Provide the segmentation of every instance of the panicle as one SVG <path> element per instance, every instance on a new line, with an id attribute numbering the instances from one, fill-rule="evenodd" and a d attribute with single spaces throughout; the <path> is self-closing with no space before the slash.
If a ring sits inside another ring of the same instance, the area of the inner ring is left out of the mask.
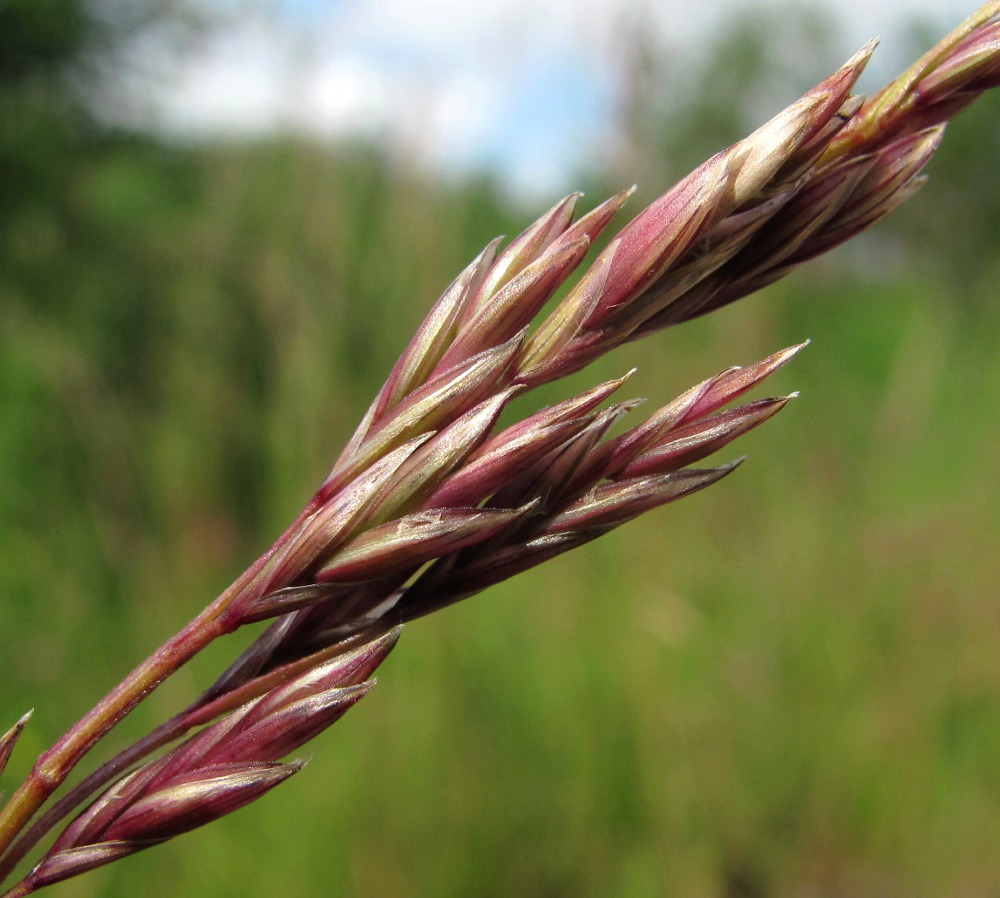
<path id="1" fill-rule="evenodd" d="M 374 424 L 352 453 L 342 457 L 322 489 L 325 494 L 330 495 L 377 460 L 387 451 L 410 439 L 440 427 L 491 395 L 508 381 L 508 368 L 523 344 L 525 334 L 519 333 L 499 345 L 487 349 L 436 375 L 410 394 L 388 415 Z"/>
<path id="2" fill-rule="evenodd" d="M 775 177 L 784 168 L 802 165 L 796 154 L 814 155 L 817 151 L 810 141 L 824 131 L 843 105 L 874 48 L 870 44 L 838 71 L 743 140 L 713 157 L 644 210 L 621 232 L 604 293 L 585 324 L 594 331 L 616 314 L 621 321 L 623 306 L 643 303 L 644 296 L 726 217 L 743 206 L 763 200 Z M 628 335 L 619 327 L 611 330 L 607 340 L 620 342 Z"/>
<path id="3" fill-rule="evenodd" d="M 731 175 L 723 153 L 707 162 L 654 202 L 629 223 L 617 237 L 617 246 L 607 251 L 612 257 L 602 295 L 585 322 L 587 328 L 594 329 L 610 314 L 637 297 L 678 260 L 708 226 L 721 216 Z"/>
<path id="4" fill-rule="evenodd" d="M 651 416 L 648 421 L 617 437 L 603 439 L 611 425 L 636 404 L 624 402 L 598 413 L 581 402 L 578 413 L 582 426 L 513 476 L 489 498 L 489 508 L 510 506 L 532 495 L 543 502 L 537 509 L 488 538 L 441 557 L 398 593 L 386 610 L 387 620 L 402 622 L 430 613 L 590 540 L 647 511 L 709 485 L 732 471 L 734 464 L 707 470 L 682 469 L 685 464 L 701 459 L 777 413 L 791 397 L 758 401 L 722 413 L 718 410 L 777 371 L 803 348 L 802 344 L 774 354 L 746 368 L 734 368 L 696 386 Z"/>
<path id="5" fill-rule="evenodd" d="M 26 880 L 35 888 L 46 886 L 136 852 L 216 820 L 259 798 L 304 767 L 304 761 L 278 762 L 332 724 L 371 689 L 369 677 L 395 646 L 400 631 L 394 630 L 357 649 L 316 666 L 241 707 L 153 761 L 144 764 L 115 783 L 70 823 Z"/>
<path id="6" fill-rule="evenodd" d="M 518 361 L 517 382 L 532 385 L 554 379 L 569 371 L 565 360 L 567 348 L 583 329 L 587 321 L 595 312 L 606 291 L 609 273 L 621 240 L 614 240 L 585 273 L 579 282 L 529 338 Z"/>
<path id="7" fill-rule="evenodd" d="M 290 537 L 283 549 L 268 565 L 268 591 L 281 588 L 323 557 L 335 549 L 364 523 L 371 514 L 373 505 L 403 464 L 423 445 L 434 436 L 431 432 L 420 435 L 388 453 L 364 471 L 310 515 Z"/>
<path id="8" fill-rule="evenodd" d="M 474 591 L 483 584 L 578 543 L 612 521 L 611 515 L 644 507 L 636 492 L 646 489 L 653 504 L 684 494 L 691 484 L 710 482 L 715 473 L 680 471 L 781 410 L 790 397 L 763 400 L 724 412 L 720 408 L 793 357 L 799 346 L 703 382 L 622 435 L 606 436 L 630 404 L 598 409 L 618 384 L 607 384 L 494 433 L 497 417 L 516 392 L 562 377 L 624 342 L 710 311 L 758 289 L 884 217 L 922 185 L 921 171 L 941 141 L 941 122 L 970 95 L 998 82 L 998 2 L 993 1 L 886 90 L 870 99 L 850 95 L 876 44 L 867 44 L 846 64 L 746 138 L 710 159 L 632 219 L 533 331 L 528 328 L 632 193 L 625 190 L 573 223 L 578 194 L 560 201 L 504 249 L 492 242 L 447 289 L 414 337 L 289 543 L 265 565 L 262 587 L 242 609 L 243 623 L 290 611 L 290 617 L 272 626 L 219 683 L 238 689 L 328 646 L 361 622 L 404 620 Z"/>
<path id="9" fill-rule="evenodd" d="M 598 408 L 627 378 L 610 381 L 535 414 L 487 438 L 506 394 L 467 413 L 450 429 L 467 433 L 461 439 L 450 439 L 448 428 L 415 450 L 383 485 L 362 528 L 325 556 L 304 582 L 263 596 L 244 612 L 247 622 L 286 612 L 295 613 L 275 625 L 225 676 L 213 693 L 245 688 L 248 682 L 365 630 L 375 631 L 424 615 L 585 542 L 644 511 L 693 492 L 733 470 L 730 466 L 691 473 L 680 468 L 713 452 L 782 409 L 788 399 L 764 400 L 715 415 L 721 408 L 784 366 L 805 344 L 782 351 L 745 368 L 733 368 L 703 382 L 619 437 L 606 438 L 615 423 L 639 404 L 635 400 Z"/>
<path id="10" fill-rule="evenodd" d="M 691 469 L 650 476 L 639 476 L 600 485 L 566 506 L 564 510 L 550 520 L 544 532 L 545 535 L 566 534 L 580 540 L 589 540 L 627 522 L 652 509 L 712 484 L 734 470 L 744 459 L 740 459 L 709 470 Z"/>
<path id="11" fill-rule="evenodd" d="M 452 283 L 434 306 L 401 356 L 355 437 L 360 442 L 372 424 L 419 386 L 423 384 L 453 340 L 466 305 L 477 292 L 496 258 L 501 238 L 495 238 Z M 345 450 L 345 455 L 351 455 L 358 445 L 352 441 Z"/>
<path id="12" fill-rule="evenodd" d="M 583 237 L 566 245 L 556 244 L 507 283 L 466 322 L 439 364 L 446 369 L 482 350 L 505 340 L 524 329 L 535 317 L 542 307 L 582 261 L 590 247 L 589 238 Z"/>
<path id="13" fill-rule="evenodd" d="M 866 99 L 862 107 L 831 143 L 819 163 L 828 163 L 849 154 L 860 154 L 892 141 L 897 137 L 947 122 L 984 91 L 997 86 L 1000 80 L 1000 0 L 990 0 L 902 74 L 875 95 Z"/>
<path id="14" fill-rule="evenodd" d="M 481 445 L 491 431 L 504 407 L 519 388 L 509 387 L 466 412 L 416 451 L 399 467 L 394 476 L 384 487 L 377 507 L 371 519 L 372 523 L 381 523 L 423 503 L 450 473 Z"/>
<path id="15" fill-rule="evenodd" d="M 624 479 L 672 472 L 701 460 L 768 419 L 782 409 L 795 394 L 784 397 L 760 400 L 733 410 L 717 413 L 673 431 L 669 438 L 657 443 L 653 448 L 637 456 L 621 470 L 618 479 Z"/>
<path id="16" fill-rule="evenodd" d="M 921 102 L 930 106 L 947 103 L 956 95 L 972 99 L 985 90 L 1000 86 L 1000 21 L 993 21 L 974 31 L 957 44 L 949 57 L 923 79 L 918 87 Z"/>
<path id="17" fill-rule="evenodd" d="M 871 98 L 850 95 L 876 44 L 870 42 L 841 68 L 744 139 L 712 157 L 631 219 L 561 300 L 553 300 L 632 193 L 625 190 L 573 223 L 579 193 L 561 200 L 502 250 L 495 240 L 447 288 L 416 332 L 314 499 L 276 545 L 209 609 L 220 629 L 277 618 L 180 719 L 174 737 L 205 724 L 199 733 L 121 778 L 72 821 L 24 882 L 28 892 L 109 862 L 212 821 L 260 797 L 301 769 L 302 762 L 280 760 L 330 725 L 370 689 L 368 678 L 396 643 L 398 624 L 437 610 L 601 535 L 654 508 L 706 487 L 732 472 L 740 460 L 704 470 L 689 467 L 775 415 L 795 394 L 725 407 L 792 359 L 801 345 L 705 380 L 627 431 L 613 432 L 637 400 L 601 407 L 625 380 L 610 381 L 494 433 L 501 415 L 515 395 L 578 370 L 618 345 L 715 309 L 762 287 L 879 221 L 920 188 L 947 121 L 984 91 L 1000 85 L 1000 0 L 992 0 L 893 82 Z M 0 739 L 1 773 L 27 721 L 27 714 Z M 553 308 L 531 332 L 550 300 Z"/>
<path id="18" fill-rule="evenodd" d="M 465 508 L 449 508 L 419 512 L 402 517 L 367 532 L 339 552 L 319 569 L 315 578 L 320 582 L 357 583 L 408 571 L 438 557 L 480 542 L 502 531 L 523 514 L 521 509 Z"/>
<path id="19" fill-rule="evenodd" d="M 547 249 L 564 233 L 571 223 L 580 194 L 574 193 L 559 202 L 515 239 L 509 245 L 495 260 L 463 313 L 463 325 L 476 315 L 508 283 L 544 254 Z"/>
<path id="20" fill-rule="evenodd" d="M 589 414 L 627 381 L 627 376 L 603 383 L 571 399 L 544 409 L 496 434 L 470 455 L 465 464 L 446 479 L 427 501 L 427 508 L 476 505 L 488 498 L 520 472 L 539 463 L 576 434 L 590 421 Z"/>
<path id="21" fill-rule="evenodd" d="M 939 146 L 944 130 L 942 124 L 900 138 L 873 152 L 870 158 L 872 164 L 865 176 L 833 216 L 788 258 L 788 265 L 797 266 L 824 253 L 850 239 L 887 216 L 922 187 L 925 180 L 920 174 Z"/>

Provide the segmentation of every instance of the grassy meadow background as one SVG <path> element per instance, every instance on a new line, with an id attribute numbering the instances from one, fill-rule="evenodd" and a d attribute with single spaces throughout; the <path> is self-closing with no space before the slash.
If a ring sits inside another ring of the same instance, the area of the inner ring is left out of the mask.
<path id="1" fill-rule="evenodd" d="M 1000 97 L 988 97 L 951 126 L 925 190 L 878 230 L 753 299 L 622 350 L 520 407 L 553 400 L 639 365 L 627 389 L 661 404 L 704 377 L 809 337 L 815 342 L 768 389 L 802 397 L 722 456 L 751 455 L 725 482 L 408 629 L 369 697 L 310 747 L 311 765 L 258 804 L 174 842 L 52 889 L 53 898 L 132 896 L 668 896 L 983 896 L 1000 894 L 1000 497 L 999 479 Z M 431 301 L 490 237 L 516 233 L 549 203 L 516 206 L 490 177 L 437 183 L 371 145 L 322 146 L 291 138 L 183 147 L 103 127 L 65 83 L 94 52 L 94 20 L 41 13 L 51 5 L 24 0 L 0 5 L 0 193 L 0 730 L 37 708 L 2 785 L 8 792 L 43 750 L 135 663 L 202 608 L 269 544 L 312 493 Z M 721 78 L 678 101 L 652 53 L 622 111 L 633 147 L 621 166 L 581 174 L 585 208 L 637 179 L 633 213 L 705 155 L 738 138 L 764 114 L 745 110 L 739 87 L 790 100 L 853 49 L 823 42 L 823 29 L 783 20 L 813 47 L 816 69 L 792 72 L 767 64 L 766 28 L 721 37 L 711 59 Z M 244 644 L 240 636 L 208 653 L 153 695 L 110 743 L 137 736 L 197 694 Z"/>

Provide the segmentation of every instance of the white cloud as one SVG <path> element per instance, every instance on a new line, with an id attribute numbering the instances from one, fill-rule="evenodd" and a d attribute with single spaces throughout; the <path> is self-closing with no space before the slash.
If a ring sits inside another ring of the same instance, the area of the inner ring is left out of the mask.
<path id="1" fill-rule="evenodd" d="M 724 17 L 753 4 L 748 0 L 662 2 L 654 0 L 347 0 L 333 4 L 295 0 L 271 0 L 270 15 L 240 16 L 157 92 L 159 126 L 177 134 L 258 133 L 276 128 L 291 128 L 327 137 L 358 133 L 379 139 L 414 161 L 446 171 L 489 165 L 521 189 L 561 190 L 571 169 L 609 151 L 622 38 L 639 27 L 671 46 L 688 46 Z M 871 34 L 891 32 L 902 16 L 924 15 L 955 24 L 972 10 L 961 0 L 841 0 L 836 11 L 845 21 L 845 57 Z"/>
<path id="2" fill-rule="evenodd" d="M 397 115 L 390 84 L 376 68 L 359 65 L 355 60 L 335 58 L 312 72 L 301 87 L 299 108 L 295 117 L 300 125 L 306 125 L 321 133 L 336 135 L 347 133 L 376 133 Z"/>
<path id="3" fill-rule="evenodd" d="M 153 101 L 160 124 L 168 130 L 184 134 L 207 135 L 222 133 L 255 133 L 270 130 L 280 125 L 282 108 L 286 97 L 288 47 L 264 28 L 261 21 L 244 24 L 240 29 L 220 32 L 203 51 L 186 60 L 186 64 L 153 88 Z"/>

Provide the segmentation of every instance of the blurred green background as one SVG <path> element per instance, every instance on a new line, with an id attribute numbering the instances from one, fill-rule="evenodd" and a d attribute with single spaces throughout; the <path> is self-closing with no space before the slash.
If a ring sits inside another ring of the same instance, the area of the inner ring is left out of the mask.
<path id="1" fill-rule="evenodd" d="M 724 483 L 408 629 L 373 693 L 311 747 L 312 765 L 258 804 L 192 835 L 52 889 L 52 896 L 510 896 L 972 896 L 1000 894 L 1000 493 L 997 478 L 1000 319 L 994 306 L 1000 275 L 1000 96 L 984 99 L 950 128 L 927 188 L 888 224 L 755 298 L 616 353 L 546 397 L 552 399 L 639 365 L 629 389 L 661 403 L 702 378 L 808 337 L 815 342 L 770 388 L 803 396 L 728 454 L 750 453 L 750 462 Z M 182 146 L 105 125 L 88 110 L 87 89 L 128 36 L 173 13 L 153 4 L 128 21 L 74 1 L 5 0 L 0 8 L 0 729 L 37 707 L 3 783 L 8 791 L 40 753 L 129 668 L 198 611 L 272 541 L 310 495 L 433 298 L 490 237 L 518 231 L 549 203 L 516 206 L 489 175 L 441 184 L 364 143 L 324 145 L 290 137 Z M 764 92 L 786 102 L 848 54 L 814 16 L 763 15 L 736 23 L 690 65 L 682 97 L 654 47 L 636 47 L 632 86 L 621 110 L 631 149 L 617 169 L 580 173 L 590 203 L 639 179 L 633 212 L 705 155 L 738 138 L 763 117 L 744 98 Z M 233 639 L 165 684 L 110 741 L 119 746 L 197 695 L 239 648 Z M 798 72 L 769 61 L 768 44 L 788 38 L 809 49 Z M 914 28 L 911 56 L 932 39 Z"/>

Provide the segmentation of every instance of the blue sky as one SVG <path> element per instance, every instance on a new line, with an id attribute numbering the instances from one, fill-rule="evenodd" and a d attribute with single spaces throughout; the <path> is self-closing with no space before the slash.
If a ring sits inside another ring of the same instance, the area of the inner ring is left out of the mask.
<path id="1" fill-rule="evenodd" d="M 599 163 L 600 156 L 615 152 L 615 107 L 622 76 L 622 37 L 638 28 L 666 54 L 689 52 L 727 18 L 755 5 L 751 0 L 465 0 L 271 0 L 255 4 L 236 0 L 204 0 L 223 19 L 199 47 L 158 82 L 148 114 L 158 128 L 182 137 L 210 138 L 224 134 L 258 134 L 284 128 L 327 139 L 358 133 L 382 141 L 412 162 L 444 175 L 476 168 L 490 168 L 520 193 L 552 195 L 571 186 L 574 172 Z M 905 62 L 893 53 L 893 38 L 913 16 L 937 23 L 942 34 L 974 10 L 974 4 L 955 0 L 841 0 L 830 7 L 840 23 L 836 55 L 823 63 L 831 70 L 871 36 L 884 36 L 879 55 L 883 73 Z"/>

